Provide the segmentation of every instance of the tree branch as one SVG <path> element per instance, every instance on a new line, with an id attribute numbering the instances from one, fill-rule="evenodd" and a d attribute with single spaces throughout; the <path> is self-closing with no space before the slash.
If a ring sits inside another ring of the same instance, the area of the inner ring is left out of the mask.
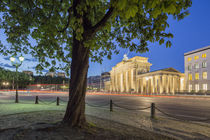
<path id="1" fill-rule="evenodd" d="M 111 7 L 110 8 L 108 11 L 100 21 L 91 28 L 93 32 L 94 33 L 95 33 L 100 30 L 103 26 L 105 26 L 106 23 L 111 16 L 112 16 L 114 9 L 115 8 Z"/>
<path id="2" fill-rule="evenodd" d="M 63 29 L 57 32 L 63 32 L 69 27 L 71 14 L 72 7 L 69 7 L 68 10 L 68 19 L 67 23 Z"/>

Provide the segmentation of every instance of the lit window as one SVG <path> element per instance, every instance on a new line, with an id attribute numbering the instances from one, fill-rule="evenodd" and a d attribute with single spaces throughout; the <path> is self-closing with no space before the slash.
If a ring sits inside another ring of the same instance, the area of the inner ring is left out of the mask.
<path id="1" fill-rule="evenodd" d="M 195 73 L 195 80 L 199 80 L 199 73 Z"/>
<path id="2" fill-rule="evenodd" d="M 207 66 L 207 62 L 202 62 L 202 68 L 206 68 Z"/>
<path id="3" fill-rule="evenodd" d="M 199 90 L 199 84 L 195 84 L 195 91 L 198 92 Z"/>
<path id="4" fill-rule="evenodd" d="M 191 61 L 193 59 L 190 57 L 188 57 L 188 61 Z"/>
<path id="5" fill-rule="evenodd" d="M 188 79 L 191 80 L 192 80 L 192 74 L 188 74 Z"/>
<path id="6" fill-rule="evenodd" d="M 195 60 L 199 59 L 199 56 L 194 56 L 194 60 Z"/>
<path id="7" fill-rule="evenodd" d="M 207 79 L 207 72 L 203 72 L 202 75 L 203 79 Z"/>
<path id="8" fill-rule="evenodd" d="M 193 91 L 192 90 L 192 85 L 190 83 L 189 88 L 189 92 Z"/>
<path id="9" fill-rule="evenodd" d="M 207 91 L 207 84 L 203 84 L 203 90 L 206 91 Z"/>
<path id="10" fill-rule="evenodd" d="M 199 64 L 194 64 L 195 69 L 198 69 L 199 68 Z"/>
<path id="11" fill-rule="evenodd" d="M 204 53 L 203 55 L 202 53 L 202 58 L 206 58 L 206 53 Z"/>

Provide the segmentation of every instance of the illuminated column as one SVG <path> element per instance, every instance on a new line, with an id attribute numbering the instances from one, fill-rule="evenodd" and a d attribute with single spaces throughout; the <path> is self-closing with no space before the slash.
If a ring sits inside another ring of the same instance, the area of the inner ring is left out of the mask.
<path id="1" fill-rule="evenodd" d="M 120 78 L 120 74 L 118 72 L 117 76 L 117 80 L 118 92 L 120 92 L 120 85 L 121 83 Z"/>
<path id="2" fill-rule="evenodd" d="M 115 90 L 114 89 L 114 83 L 113 74 L 111 72 L 111 84 L 110 82 L 111 91 Z"/>
<path id="3" fill-rule="evenodd" d="M 118 77 L 116 72 L 115 80 L 116 78 L 115 84 L 115 88 L 116 90 L 114 91 L 118 92 Z"/>
<path id="4" fill-rule="evenodd" d="M 130 70 L 128 70 L 127 73 L 127 80 L 128 78 L 127 83 L 127 88 L 128 86 L 127 91 L 130 92 Z"/>
<path id="5" fill-rule="evenodd" d="M 155 84 L 156 80 L 155 82 L 155 76 L 152 76 L 153 81 L 152 84 L 152 93 L 155 93 L 155 87 L 156 89 Z"/>
<path id="6" fill-rule="evenodd" d="M 120 73 L 120 92 L 123 92 L 123 73 Z"/>
<path id="7" fill-rule="evenodd" d="M 140 92 L 142 95 L 143 91 L 143 79 L 142 78 L 138 79 L 140 80 L 140 86 L 139 84 L 140 88 Z"/>
<path id="8" fill-rule="evenodd" d="M 158 77 L 154 76 L 154 93 L 157 93 L 157 78 Z"/>
<path id="9" fill-rule="evenodd" d="M 114 75 L 115 74 L 111 73 L 111 78 L 112 84 L 111 82 L 112 87 L 112 91 L 116 90 L 115 89 L 115 84 L 114 86 L 115 82 Z"/>
<path id="10" fill-rule="evenodd" d="M 181 90 L 180 80 L 180 76 L 178 76 L 177 80 L 177 84 L 178 90 Z"/>
<path id="11" fill-rule="evenodd" d="M 159 75 L 158 77 L 158 81 L 160 82 L 157 83 L 159 88 L 158 87 L 158 91 L 161 95 L 163 91 L 163 85 L 162 87 L 163 83 L 163 79 L 162 75 Z"/>
<path id="12" fill-rule="evenodd" d="M 134 71 L 135 70 L 131 69 L 131 89 L 134 89 Z"/>
<path id="13" fill-rule="evenodd" d="M 169 75 L 167 75 L 168 79 L 167 77 L 168 81 L 167 80 L 168 87 L 168 95 L 171 91 L 171 76 Z"/>
<path id="14" fill-rule="evenodd" d="M 173 80 L 171 74 L 169 77 L 169 83 L 170 87 L 169 85 L 170 89 L 169 87 L 169 93 L 173 93 Z"/>
<path id="15" fill-rule="evenodd" d="M 166 92 L 168 95 L 169 91 L 169 78 L 166 74 L 165 76 L 166 80 L 165 82 L 166 86 Z"/>
<path id="16" fill-rule="evenodd" d="M 167 86 L 166 83 L 166 76 L 164 75 L 162 76 L 163 80 L 163 84 L 162 85 L 164 94 L 166 91 Z"/>
<path id="17" fill-rule="evenodd" d="M 130 91 L 129 90 L 128 83 L 129 82 L 128 79 L 129 79 L 128 76 L 128 72 L 127 70 L 125 76 L 126 74 L 126 79 L 125 77 L 126 81 L 125 84 L 126 82 L 126 92 Z"/>
<path id="18" fill-rule="evenodd" d="M 175 78 L 176 77 L 172 76 L 172 92 L 174 95 L 175 91 Z"/>
<path id="19" fill-rule="evenodd" d="M 138 94 L 139 90 L 139 81 L 140 80 L 136 79 L 136 91 Z"/>
<path id="20" fill-rule="evenodd" d="M 158 82 L 158 78 L 159 77 L 155 76 L 155 93 L 158 93 L 158 84 L 159 80 Z"/>

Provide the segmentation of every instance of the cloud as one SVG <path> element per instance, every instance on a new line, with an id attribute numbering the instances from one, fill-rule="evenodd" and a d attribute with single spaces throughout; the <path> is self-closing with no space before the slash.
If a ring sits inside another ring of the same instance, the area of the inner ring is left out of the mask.
<path id="1" fill-rule="evenodd" d="M 38 62 L 37 59 L 33 58 L 30 59 L 26 58 L 25 57 L 25 61 L 34 62 Z"/>
<path id="2" fill-rule="evenodd" d="M 10 57 L 5 57 L 2 59 L 6 60 L 10 60 Z"/>
<path id="3" fill-rule="evenodd" d="M 0 66 L 4 68 L 6 67 L 9 68 L 15 68 L 15 67 L 8 64 L 6 64 L 0 63 Z"/>

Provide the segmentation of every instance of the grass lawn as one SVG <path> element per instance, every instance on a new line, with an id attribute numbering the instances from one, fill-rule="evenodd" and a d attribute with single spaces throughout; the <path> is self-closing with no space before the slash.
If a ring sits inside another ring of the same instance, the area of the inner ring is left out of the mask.
<path id="1" fill-rule="evenodd" d="M 0 102 L 0 116 L 13 114 L 27 112 L 41 111 L 48 110 L 65 110 L 66 108 L 66 104 L 63 104 L 63 103 L 58 106 L 57 107 L 56 102 L 52 103 L 48 101 L 47 101 L 43 103 L 39 102 L 39 104 L 35 104 L 34 101 L 22 101 L 19 103 L 14 103 L 14 100 L 3 100 L 1 101 Z"/>

